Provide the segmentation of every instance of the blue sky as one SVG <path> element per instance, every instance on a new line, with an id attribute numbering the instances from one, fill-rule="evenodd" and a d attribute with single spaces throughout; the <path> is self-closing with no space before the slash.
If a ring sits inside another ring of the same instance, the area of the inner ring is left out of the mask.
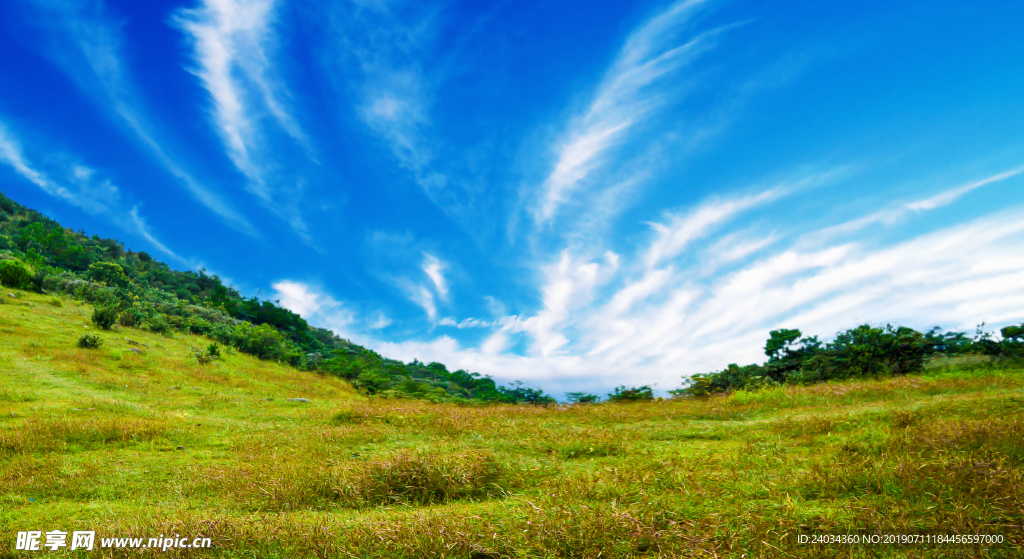
<path id="1" fill-rule="evenodd" d="M 521 379 L 554 393 L 650 383 L 661 391 L 679 386 L 681 376 L 761 359 L 768 330 L 792 326 L 823 337 L 863 322 L 971 330 L 982 320 L 994 327 L 1024 320 L 1024 77 L 1023 3 L 1015 2 L 561 2 L 303 2 L 224 0 L 181 2 L 10 0 L 0 14 L 0 191 L 76 229 L 116 238 L 182 269 L 207 268 L 247 294 L 278 300 L 310 321 L 397 359 L 437 361 L 507 380 Z"/>

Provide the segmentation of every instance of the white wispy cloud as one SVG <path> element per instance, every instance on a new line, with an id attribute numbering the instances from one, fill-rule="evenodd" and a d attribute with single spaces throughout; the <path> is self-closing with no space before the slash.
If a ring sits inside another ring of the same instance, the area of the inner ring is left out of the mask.
<path id="1" fill-rule="evenodd" d="M 272 285 L 277 298 L 282 306 L 304 317 L 311 316 L 318 313 L 325 307 L 329 309 L 334 308 L 340 304 L 332 298 L 322 293 L 312 290 L 307 284 L 289 280 L 282 280 Z"/>
<path id="2" fill-rule="evenodd" d="M 101 177 L 96 170 L 78 162 L 75 158 L 62 154 L 49 158 L 58 161 L 49 174 L 35 167 L 25 154 L 20 139 L 13 134 L 8 126 L 0 121 L 0 162 L 9 166 L 19 175 L 37 186 L 47 194 L 71 204 L 94 216 L 108 216 L 113 223 L 129 233 L 136 234 L 147 240 L 152 247 L 182 263 L 188 263 L 158 240 L 140 215 L 137 204 L 128 209 L 124 207 L 120 190 L 109 178 Z M 51 178 L 56 173 L 59 179 Z"/>
<path id="3" fill-rule="evenodd" d="M 19 174 L 41 188 L 49 194 L 65 197 L 64 191 L 57 185 L 52 183 L 40 172 L 30 167 L 23 154 L 20 142 L 10 134 L 4 126 L 0 125 L 0 157 Z"/>
<path id="4" fill-rule="evenodd" d="M 567 201 L 589 175 L 604 163 L 603 156 L 614 146 L 623 140 L 630 130 L 653 115 L 655 110 L 671 99 L 679 98 L 678 85 L 667 79 L 702 53 L 713 47 L 715 37 L 721 33 L 721 28 L 688 37 L 682 37 L 684 25 L 704 0 L 678 1 L 642 25 L 629 37 L 598 87 L 588 108 L 575 118 L 557 149 L 557 162 L 542 186 L 533 215 L 535 222 L 543 223 L 553 218 L 559 207 Z"/>
<path id="5" fill-rule="evenodd" d="M 195 66 L 192 70 L 209 93 L 212 104 L 212 119 L 233 163 L 248 179 L 248 189 L 270 209 L 288 220 L 296 231 L 305 234 L 306 228 L 295 199 L 301 192 L 301 178 L 291 174 L 280 175 L 280 157 L 274 157 L 280 146 L 272 143 L 271 132 L 263 123 L 265 114 L 298 145 L 308 152 L 312 151 L 311 143 L 287 104 L 291 96 L 273 60 L 277 47 L 275 2 L 271 0 L 205 0 L 197 8 L 180 10 L 172 20 L 187 35 L 192 47 Z"/>
<path id="6" fill-rule="evenodd" d="M 452 317 L 445 317 L 439 321 L 439 325 L 455 327 L 459 329 L 476 328 L 484 328 L 492 326 L 499 323 L 496 321 L 489 321 L 472 318 L 468 318 L 458 321 Z"/>
<path id="7" fill-rule="evenodd" d="M 281 306 L 294 312 L 309 322 L 317 326 L 329 329 L 345 339 L 363 339 L 357 313 L 346 304 L 336 299 L 324 290 L 316 285 L 294 280 L 282 280 L 272 284 L 275 299 Z M 379 323 L 366 325 L 371 329 L 384 327 L 389 323 L 387 318 L 380 313 L 376 318 Z"/>
<path id="8" fill-rule="evenodd" d="M 367 316 L 367 325 L 370 330 L 380 330 L 385 328 L 392 324 L 393 320 L 381 311 L 376 311 Z"/>
<path id="9" fill-rule="evenodd" d="M 533 341 L 533 351 L 542 355 L 551 355 L 562 351 L 570 341 L 567 330 L 571 329 L 575 322 L 573 313 L 592 302 L 597 287 L 608 280 L 618 267 L 619 256 L 609 251 L 602 258 L 603 262 L 574 257 L 568 249 L 561 253 L 558 262 L 547 266 L 544 271 L 545 283 L 541 290 L 543 309 L 534 316 L 508 323 L 505 327 L 511 331 L 525 331 L 530 333 Z"/>
<path id="10" fill-rule="evenodd" d="M 35 0 L 30 2 L 36 9 L 42 23 L 51 35 L 51 45 L 46 54 L 95 102 L 125 126 L 149 151 L 159 164 L 178 180 L 195 199 L 239 230 L 255 235 L 255 229 L 241 214 L 227 203 L 213 189 L 196 178 L 180 163 L 181 157 L 167 149 L 160 133 L 153 122 L 123 61 L 124 45 L 119 23 L 109 14 L 101 0 L 88 0 L 77 2 L 54 0 Z"/>
<path id="11" fill-rule="evenodd" d="M 409 300 L 422 308 L 427 315 L 429 320 L 434 320 L 437 314 L 436 304 L 433 292 L 422 283 L 416 283 L 406 280 L 399 283 Z"/>
<path id="12" fill-rule="evenodd" d="M 339 97 L 365 126 L 368 134 L 392 155 L 393 160 L 432 203 L 472 234 L 481 235 L 490 222 L 482 218 L 489 194 L 484 187 L 478 162 L 492 157 L 484 147 L 454 149 L 435 125 L 435 99 L 443 94 L 443 88 L 452 66 L 466 63 L 453 64 L 451 52 L 439 52 L 445 36 L 443 6 L 426 3 L 359 1 L 354 5 L 343 3 L 332 5 L 327 18 L 321 10 L 314 11 L 330 38 L 323 46 L 322 63 Z M 461 28 L 458 42 L 475 32 Z"/>
<path id="13" fill-rule="evenodd" d="M 129 210 L 128 214 L 136 232 L 150 242 L 151 245 L 164 254 L 181 263 L 193 268 L 197 267 L 175 253 L 156 238 L 143 217 L 139 215 L 139 209 L 137 205 Z"/>
<path id="14" fill-rule="evenodd" d="M 984 186 L 1002 181 L 1007 179 L 1024 173 L 1024 166 L 949 189 L 934 196 L 908 204 L 905 207 L 910 210 L 930 210 L 950 204 L 966 194 Z"/>
<path id="15" fill-rule="evenodd" d="M 534 313 L 504 317 L 492 327 L 495 332 L 479 347 L 463 347 L 446 335 L 434 340 L 381 344 L 377 349 L 402 358 L 441 361 L 456 367 L 482 372 L 503 380 L 522 379 L 537 383 L 549 390 L 607 389 L 618 384 L 656 384 L 661 390 L 680 386 L 683 376 L 720 369 L 727 364 L 764 361 L 761 349 L 770 329 L 792 326 L 824 337 L 861 323 L 898 323 L 924 329 L 936 324 L 953 329 L 969 329 L 983 321 L 993 324 L 1024 321 L 1024 255 L 1017 249 L 1024 240 L 1023 208 L 1017 207 L 920 235 L 882 248 L 859 241 L 818 242 L 825 227 L 807 229 L 763 243 L 742 242 L 728 232 L 706 244 L 682 244 L 679 251 L 658 251 L 661 267 L 646 266 L 652 250 L 666 241 L 658 232 L 633 254 L 586 257 L 566 248 L 556 262 L 545 267 L 538 291 L 542 306 Z M 739 252 L 760 255 L 721 274 L 703 275 L 698 268 L 724 245 L 748 246 Z M 724 215 L 720 208 L 743 207 L 751 196 L 711 201 L 687 215 Z M 524 354 L 508 352 L 523 335 L 528 343 Z M 450 319 L 441 322 L 455 327 L 464 323 Z"/>
<path id="16" fill-rule="evenodd" d="M 1020 175 L 1024 172 L 1024 167 L 1019 167 L 960 185 L 946 189 L 926 198 L 885 208 L 872 213 L 822 230 L 819 236 L 821 240 L 831 239 L 837 236 L 854 233 L 873 225 L 891 225 L 902 221 L 914 215 L 948 205 L 973 191 L 988 185 L 995 184 Z"/>
<path id="17" fill-rule="evenodd" d="M 36 168 L 25 156 L 21 142 L 4 124 L 0 122 L 0 162 L 6 163 L 20 175 L 37 186 L 49 195 L 63 200 L 93 215 L 109 213 L 116 209 L 120 202 L 120 190 L 108 179 L 98 178 L 94 170 L 78 163 L 60 164 L 56 170 L 64 179 L 54 180 L 46 173 Z M 70 158 L 63 155 L 57 159 L 63 161 Z"/>
<path id="18" fill-rule="evenodd" d="M 444 274 L 444 272 L 448 265 L 436 257 L 428 253 L 424 253 L 424 260 L 422 265 L 422 269 L 432 282 L 436 292 L 441 299 L 448 300 L 448 288 Z"/>
<path id="19" fill-rule="evenodd" d="M 360 117 L 376 134 L 386 141 L 393 154 L 402 165 L 415 172 L 418 181 L 429 187 L 443 186 L 428 184 L 431 180 L 435 183 L 446 180 L 444 176 L 431 174 L 428 167 L 434 157 L 424 137 L 424 129 L 430 123 L 422 76 L 417 68 L 396 69 L 378 52 L 371 58 L 364 57 L 361 65 L 368 78 L 363 87 L 363 99 L 357 110 Z"/>
<path id="20" fill-rule="evenodd" d="M 647 267 L 653 267 L 663 260 L 677 256 L 690 242 L 705 235 L 734 216 L 746 210 L 776 199 L 784 192 L 780 189 L 776 188 L 751 196 L 704 204 L 686 214 L 669 214 L 667 224 L 657 223 L 650 224 L 656 233 L 656 237 L 647 250 L 645 260 Z"/>

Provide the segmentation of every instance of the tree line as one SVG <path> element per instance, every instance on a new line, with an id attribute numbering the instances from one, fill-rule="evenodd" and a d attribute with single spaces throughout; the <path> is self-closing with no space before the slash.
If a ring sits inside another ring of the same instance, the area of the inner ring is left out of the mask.
<path id="1" fill-rule="evenodd" d="M 686 387 L 671 392 L 676 394 L 700 396 L 739 389 L 755 389 L 786 384 L 807 384 L 839 379 L 887 376 L 901 376 L 922 371 L 927 359 L 936 356 L 984 355 L 996 360 L 1024 358 L 1024 325 L 1003 327 L 998 340 L 979 326 L 973 337 L 964 332 L 943 331 L 938 326 L 924 333 L 905 326 L 874 326 L 866 324 L 838 333 L 831 342 L 823 342 L 816 336 L 804 337 L 799 329 L 780 329 L 771 331 L 764 349 L 767 360 L 764 364 L 728 365 L 724 370 L 691 376 Z"/>

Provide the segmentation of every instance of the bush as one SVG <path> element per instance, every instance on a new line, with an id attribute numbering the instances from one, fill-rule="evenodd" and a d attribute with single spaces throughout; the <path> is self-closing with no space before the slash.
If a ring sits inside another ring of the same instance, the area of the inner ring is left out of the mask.
<path id="1" fill-rule="evenodd" d="M 118 309 L 112 306 L 96 306 L 91 318 L 93 323 L 102 329 L 108 330 L 114 325 L 118 318 L 119 314 Z"/>
<path id="2" fill-rule="evenodd" d="M 598 395 L 582 392 L 569 392 L 565 394 L 569 402 L 581 404 L 596 403 L 600 401 L 600 397 Z"/>
<path id="3" fill-rule="evenodd" d="M 129 327 L 136 327 L 142 320 L 142 311 L 133 305 L 119 314 L 119 322 L 122 326 Z"/>
<path id="4" fill-rule="evenodd" d="M 120 265 L 112 262 L 96 262 L 90 266 L 86 274 L 88 278 L 94 281 L 102 283 L 112 287 L 126 287 L 130 284 L 130 280 Z"/>
<path id="5" fill-rule="evenodd" d="M 0 282 L 6 287 L 20 289 L 29 289 L 32 285 L 33 272 L 28 265 L 18 260 L 4 260 L 0 262 Z"/>
<path id="6" fill-rule="evenodd" d="M 34 273 L 31 278 L 31 285 L 34 291 L 41 293 L 45 292 L 44 291 L 44 286 L 46 278 L 50 275 L 43 270 L 38 268 Z"/>
<path id="7" fill-rule="evenodd" d="M 204 335 L 210 333 L 214 328 L 212 323 L 202 318 L 194 316 L 190 316 L 185 321 L 185 326 L 188 331 L 193 334 Z"/>
<path id="8" fill-rule="evenodd" d="M 246 321 L 236 326 L 233 336 L 236 346 L 242 351 L 256 356 L 261 359 L 275 359 L 283 357 L 287 350 L 287 341 L 285 337 L 270 325 L 264 324 L 255 327 Z"/>
<path id="9" fill-rule="evenodd" d="M 49 303 L 50 305 L 58 308 L 63 307 L 63 301 L 59 298 L 55 297 L 51 299 L 50 299 Z"/>
<path id="10" fill-rule="evenodd" d="M 363 370 L 353 382 L 354 386 L 365 390 L 368 394 L 373 395 L 389 384 L 389 380 L 377 370 Z"/>
<path id="11" fill-rule="evenodd" d="M 85 334 L 80 336 L 77 342 L 77 346 L 81 348 L 94 349 L 99 348 L 103 342 L 99 335 L 93 334 Z"/>
<path id="12" fill-rule="evenodd" d="M 147 325 L 152 332 L 166 334 L 169 329 L 169 325 L 165 315 L 161 314 L 156 314 L 147 321 Z"/>
<path id="13" fill-rule="evenodd" d="M 206 365 L 212 362 L 216 357 L 211 356 L 209 352 L 197 346 L 191 346 L 189 351 L 192 356 L 194 356 L 200 365 Z"/>
<path id="14" fill-rule="evenodd" d="M 648 401 L 654 399 L 653 391 L 650 386 L 644 385 L 644 386 L 628 388 L 624 386 L 616 387 L 613 392 L 608 395 L 608 400 L 614 402 L 637 401 Z"/>
<path id="15" fill-rule="evenodd" d="M 547 405 L 556 403 L 555 399 L 545 394 L 542 389 L 526 387 L 522 381 L 517 381 L 508 387 L 499 387 L 496 391 L 512 399 L 517 403 L 528 403 L 534 405 Z"/>

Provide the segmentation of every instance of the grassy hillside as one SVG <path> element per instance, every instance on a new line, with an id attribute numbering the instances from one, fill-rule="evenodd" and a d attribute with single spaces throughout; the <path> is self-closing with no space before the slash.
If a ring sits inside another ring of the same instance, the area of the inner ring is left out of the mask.
<path id="1" fill-rule="evenodd" d="M 132 252 L 116 239 L 106 239 L 67 228 L 34 210 L 22 206 L 0 193 L 0 285 L 42 293 L 66 295 L 98 305 L 94 323 L 103 327 L 116 323 L 157 332 L 201 333 L 222 344 L 258 357 L 286 363 L 303 370 L 321 372 L 348 379 L 364 392 L 437 401 L 458 402 L 469 400 L 513 403 L 554 401 L 539 390 L 521 386 L 499 387 L 492 378 L 465 370 L 450 371 L 441 363 L 402 362 L 385 357 L 342 338 L 326 329 L 310 325 L 299 315 L 273 301 L 243 295 L 203 269 L 196 271 L 177 271 L 144 252 Z"/>
<path id="2" fill-rule="evenodd" d="M 335 377 L 295 369 L 238 353 L 201 366 L 189 350 L 210 340 L 178 332 L 170 337 L 130 327 L 98 332 L 90 320 L 93 307 L 69 299 L 3 289 L 0 307 L 0 557 L 64 556 L 197 557 L 780 557 L 1024 557 L 1024 369 L 961 361 L 933 361 L 924 375 L 734 392 L 729 395 L 634 403 L 548 407 L 505 405 L 474 406 L 368 398 Z M 15 551 L 18 530 L 96 530 L 97 548 L 102 537 L 210 536 L 213 548 L 197 550 Z M 800 545 L 798 535 L 815 534 L 991 534 L 1003 536 L 1004 544 Z M 99 349 L 76 348 L 77 338 L 88 331 L 104 338 Z"/>

